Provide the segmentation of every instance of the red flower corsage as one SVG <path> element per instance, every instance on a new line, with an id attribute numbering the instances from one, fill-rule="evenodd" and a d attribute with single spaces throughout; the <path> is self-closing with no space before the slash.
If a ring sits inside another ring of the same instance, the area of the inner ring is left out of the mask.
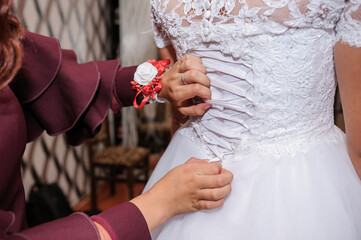
<path id="1" fill-rule="evenodd" d="M 160 91 L 162 87 L 161 78 L 162 80 L 162 75 L 166 67 L 166 66 L 170 64 L 170 59 L 158 61 L 154 60 L 150 60 L 138 66 L 136 71 L 134 75 L 134 81 L 131 81 L 132 89 L 137 91 L 133 104 L 135 108 L 142 108 L 148 101 L 152 102 L 155 101 L 159 101 L 157 95 Z M 138 106 L 137 99 L 138 95 L 142 93 L 144 97 L 141 103 Z"/>

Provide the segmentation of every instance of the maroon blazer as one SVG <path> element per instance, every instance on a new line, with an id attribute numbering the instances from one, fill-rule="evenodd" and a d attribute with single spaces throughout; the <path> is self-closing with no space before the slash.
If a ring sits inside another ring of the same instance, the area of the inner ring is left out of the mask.
<path id="1" fill-rule="evenodd" d="M 136 67 L 120 68 L 118 60 L 78 64 L 75 53 L 69 50 L 61 50 L 58 40 L 27 32 L 24 42 L 24 56 L 22 68 L 10 85 L 0 91 L 0 224 L 0 239 L 50 239 L 54 240 L 81 239 L 100 239 L 93 221 L 83 213 L 75 213 L 67 217 L 32 228 L 27 229 L 25 214 L 25 199 L 20 168 L 20 162 L 27 142 L 34 140 L 45 130 L 50 135 L 65 133 L 70 143 L 74 145 L 80 144 L 87 138 L 94 136 L 99 129 L 109 110 L 113 91 L 123 107 L 131 105 L 136 93 L 131 90 L 131 83 Z M 96 220 L 100 222 L 111 234 L 119 239 L 135 240 L 150 239 L 148 228 L 144 218 L 138 208 L 130 203 L 124 203 L 102 213 L 96 216 Z"/>

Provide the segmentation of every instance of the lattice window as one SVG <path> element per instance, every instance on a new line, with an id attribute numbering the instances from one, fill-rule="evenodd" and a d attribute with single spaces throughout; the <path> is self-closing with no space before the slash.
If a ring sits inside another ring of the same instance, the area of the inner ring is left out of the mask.
<path id="1" fill-rule="evenodd" d="M 59 38 L 62 48 L 73 49 L 77 54 L 79 62 L 85 62 L 95 60 L 104 60 L 109 56 L 113 55 L 111 51 L 111 34 L 112 21 L 111 14 L 113 1 L 101 0 L 14 0 L 14 6 L 16 14 L 22 21 L 29 31 L 36 32 L 44 35 Z M 87 153 L 85 146 L 73 147 L 66 144 L 64 136 L 53 137 L 43 134 L 39 139 L 32 143 L 28 144 L 23 159 L 22 165 L 24 186 L 27 193 L 37 177 L 44 182 L 58 182 L 72 204 L 76 203 L 82 197 L 89 192 L 88 165 Z"/>

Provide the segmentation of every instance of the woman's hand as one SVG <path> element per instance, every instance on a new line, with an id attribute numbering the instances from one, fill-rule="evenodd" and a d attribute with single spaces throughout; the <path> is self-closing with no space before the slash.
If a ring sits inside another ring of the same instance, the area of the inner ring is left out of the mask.
<path id="1" fill-rule="evenodd" d="M 194 104 L 192 100 L 196 96 L 204 100 L 207 100 L 211 98 L 210 81 L 206 74 L 206 69 L 202 64 L 201 59 L 193 55 L 186 55 L 175 63 L 172 67 L 163 74 L 162 82 L 163 86 L 161 91 L 159 93 L 159 97 L 167 99 L 171 103 L 173 108 L 181 114 L 185 116 L 196 116 L 203 115 L 205 112 L 211 105 L 203 102 Z M 181 81 L 182 76 L 185 83 Z"/>
<path id="2" fill-rule="evenodd" d="M 149 191 L 143 194 L 130 201 L 139 208 L 146 220 L 150 231 L 161 225 L 172 217 L 179 214 L 191 212 L 195 212 L 202 209 L 212 209 L 221 206 L 224 202 L 224 198 L 230 193 L 231 189 L 230 181 L 231 183 L 233 176 L 229 171 L 222 168 L 221 163 L 208 163 L 207 160 L 201 160 L 193 158 L 185 163 L 173 169 L 153 186 Z"/>

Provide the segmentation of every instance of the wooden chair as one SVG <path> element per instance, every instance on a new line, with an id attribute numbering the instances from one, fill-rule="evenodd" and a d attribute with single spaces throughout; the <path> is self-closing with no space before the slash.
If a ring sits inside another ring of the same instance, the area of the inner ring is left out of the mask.
<path id="1" fill-rule="evenodd" d="M 88 141 L 90 175 L 91 181 L 91 206 L 93 211 L 97 210 L 97 196 L 96 192 L 97 186 L 97 182 L 103 180 L 109 181 L 110 183 L 111 194 L 115 195 L 115 182 L 126 182 L 129 190 L 129 197 L 131 200 L 134 196 L 133 187 L 134 189 L 134 183 L 139 181 L 146 182 L 149 177 L 149 161 L 150 149 L 142 147 L 128 147 L 120 145 L 116 146 L 111 146 L 110 141 L 109 122 L 106 120 L 103 124 L 101 131 L 91 140 Z M 102 169 L 103 174 L 99 174 Z M 102 150 L 96 150 L 100 148 Z"/>

